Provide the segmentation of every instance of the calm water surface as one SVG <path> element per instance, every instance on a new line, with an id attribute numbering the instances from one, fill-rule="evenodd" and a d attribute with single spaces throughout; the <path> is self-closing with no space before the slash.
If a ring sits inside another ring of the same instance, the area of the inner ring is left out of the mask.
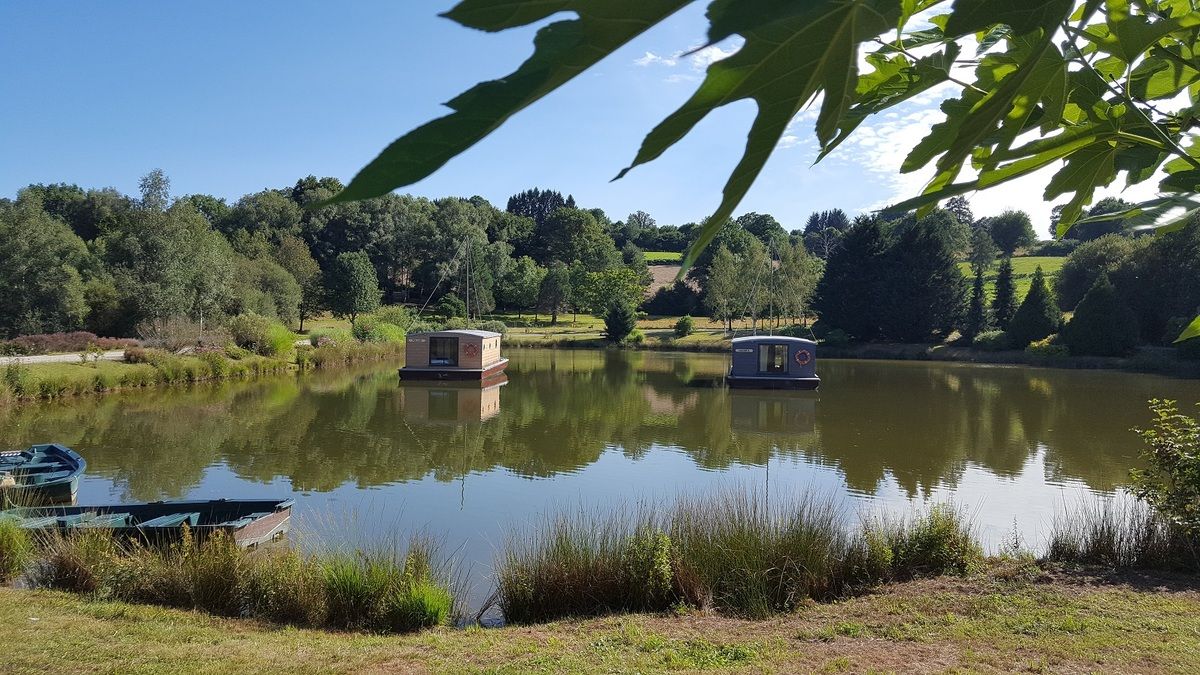
<path id="1" fill-rule="evenodd" d="M 509 383 L 491 392 L 399 383 L 393 363 L 349 371 L 138 392 L 0 409 L 0 448 L 55 441 L 77 448 L 90 463 L 78 497 L 81 503 L 188 498 L 295 496 L 300 523 L 324 523 L 324 538 L 355 540 L 424 528 L 475 565 L 475 576 L 486 577 L 493 552 L 508 530 L 564 508 L 607 506 L 729 487 L 751 486 L 775 496 L 806 491 L 842 495 L 848 509 L 905 511 L 924 502 L 952 499 L 973 512 L 984 540 L 995 545 L 1015 529 L 1036 547 L 1055 511 L 1091 493 L 1111 493 L 1123 484 L 1139 450 L 1130 428 L 1148 421 L 1145 402 L 1154 397 L 1200 401 L 1200 382 L 1134 374 L 941 364 L 823 360 L 818 367 L 824 384 L 816 394 L 732 391 L 699 384 L 727 369 L 726 355 L 510 350 Z"/>

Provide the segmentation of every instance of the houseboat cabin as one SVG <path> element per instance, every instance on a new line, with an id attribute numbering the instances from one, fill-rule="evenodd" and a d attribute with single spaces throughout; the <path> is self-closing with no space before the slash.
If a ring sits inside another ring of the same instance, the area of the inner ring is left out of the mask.
<path id="1" fill-rule="evenodd" d="M 732 339 L 732 364 L 726 379 L 729 387 L 765 389 L 793 389 L 814 390 L 819 386 L 820 380 L 816 373 L 816 342 L 806 339 L 781 336 L 752 336 Z"/>
<path id="2" fill-rule="evenodd" d="M 508 364 L 508 360 L 500 355 L 501 337 L 499 333 L 477 330 L 447 330 L 434 332 L 408 334 L 406 341 L 406 365 L 399 371 L 402 380 L 467 380 L 480 381 L 492 379 L 501 374 Z"/>

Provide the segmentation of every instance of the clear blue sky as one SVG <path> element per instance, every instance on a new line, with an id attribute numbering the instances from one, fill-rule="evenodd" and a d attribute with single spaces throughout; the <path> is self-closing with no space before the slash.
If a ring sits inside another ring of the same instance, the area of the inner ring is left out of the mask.
<path id="1" fill-rule="evenodd" d="M 439 105 L 476 82 L 509 73 L 529 54 L 534 29 L 485 35 L 436 16 L 453 3 L 369 0 L 344 3 L 270 0 L 193 3 L 114 0 L 69 3 L 10 0 L 0 4 L 0 81 L 5 101 L 0 107 L 0 195 L 10 196 L 29 182 L 61 182 L 136 192 L 137 177 L 158 166 L 171 177 L 174 194 L 209 193 L 232 200 L 245 193 L 289 185 L 306 174 L 331 175 L 346 180 L 396 136 L 446 111 Z M 482 195 L 502 208 L 509 194 L 536 185 L 574 194 L 580 205 L 603 208 L 614 220 L 640 208 L 666 224 L 699 220 L 716 206 L 721 188 L 740 151 L 754 108 L 746 101 L 710 116 L 696 131 L 662 158 L 613 184 L 608 180 L 631 160 L 646 131 L 690 94 L 702 73 L 703 59 L 722 55 L 714 49 L 693 58 L 676 55 L 698 44 L 704 33 L 703 4 L 697 4 L 650 32 L 516 118 L 430 178 L 406 190 L 429 197 Z M 838 207 L 853 213 L 913 194 L 921 178 L 897 178 L 894 166 L 936 117 L 936 97 L 928 97 L 881 120 L 815 168 L 811 122 L 800 118 L 739 211 L 771 212 L 789 229 L 800 227 L 810 211 Z M 982 197 L 975 210 L 981 215 L 999 210 L 1013 194 Z M 1021 199 L 1011 205 L 1032 210 L 1036 221 L 1044 221 L 1050 207 Z"/>

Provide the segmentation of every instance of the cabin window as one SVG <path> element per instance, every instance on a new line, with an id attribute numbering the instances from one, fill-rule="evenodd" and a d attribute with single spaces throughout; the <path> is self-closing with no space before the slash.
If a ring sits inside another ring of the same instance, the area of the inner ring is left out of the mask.
<path id="1" fill-rule="evenodd" d="M 787 371 L 787 355 L 788 349 L 786 344 L 767 344 L 759 346 L 759 371 L 763 372 L 778 373 Z"/>
<path id="2" fill-rule="evenodd" d="M 452 337 L 430 337 L 429 358 L 429 363 L 433 366 L 458 366 L 458 338 Z"/>

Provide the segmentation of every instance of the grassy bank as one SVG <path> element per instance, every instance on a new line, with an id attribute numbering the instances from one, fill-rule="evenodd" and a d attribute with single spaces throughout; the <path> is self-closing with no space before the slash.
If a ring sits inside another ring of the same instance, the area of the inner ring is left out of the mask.
<path id="1" fill-rule="evenodd" d="M 703 614 L 625 616 L 496 629 L 434 630 L 412 635 L 392 636 L 277 628 L 251 621 L 217 618 L 184 611 L 109 601 L 94 601 L 58 592 L 0 589 L 0 621 L 6 626 L 5 671 L 15 673 L 79 672 L 177 673 L 376 672 L 629 672 L 710 670 L 748 672 L 1196 672 L 1200 667 L 1200 593 L 1193 581 L 1176 577 L 1096 574 L 1074 569 L 1014 569 L 1001 566 L 971 576 L 900 582 L 870 595 L 830 604 L 806 604 L 791 614 L 768 621 L 750 621 Z"/>
<path id="2" fill-rule="evenodd" d="M 399 342 L 358 342 L 351 340 L 314 347 L 300 347 L 280 356 L 263 356 L 236 349 L 195 354 L 173 354 L 161 350 L 129 349 L 126 361 L 95 361 L 84 363 L 42 363 L 0 366 L 0 402 L 18 400 L 54 399 L 89 394 L 99 394 L 134 388 L 248 378 L 301 370 L 337 367 L 367 361 L 403 358 L 404 344 Z"/>

